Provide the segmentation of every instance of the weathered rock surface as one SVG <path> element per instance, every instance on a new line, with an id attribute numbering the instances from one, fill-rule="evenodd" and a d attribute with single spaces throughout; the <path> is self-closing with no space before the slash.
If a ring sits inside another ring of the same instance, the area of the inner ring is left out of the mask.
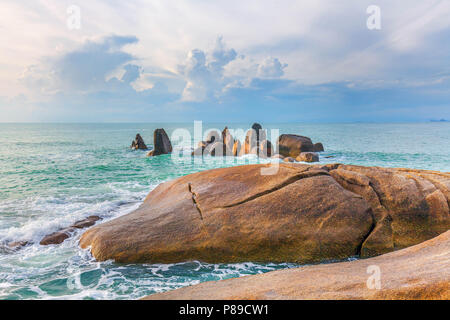
<path id="1" fill-rule="evenodd" d="M 313 152 L 301 152 L 297 158 L 296 157 L 296 161 L 303 162 L 319 162 L 319 156 L 317 153 Z"/>
<path id="2" fill-rule="evenodd" d="M 95 224 L 95 222 L 102 219 L 98 216 L 90 216 L 82 220 L 76 222 L 69 227 L 64 228 L 60 230 L 45 236 L 40 242 L 41 245 L 59 244 L 71 236 L 73 232 L 77 229 L 81 229 L 89 227 Z"/>
<path id="3" fill-rule="evenodd" d="M 75 230 L 75 228 L 68 227 L 68 228 L 63 229 L 50 234 L 45 236 L 40 242 L 40 245 L 44 245 L 59 244 L 63 242 L 64 242 L 64 240 L 68 239 Z"/>
<path id="4" fill-rule="evenodd" d="M 290 157 L 295 158 L 302 152 L 313 152 L 314 148 L 313 144 L 310 138 L 308 137 L 292 134 L 283 134 L 278 138 L 278 142 L 279 154 L 280 154 L 286 157 Z"/>
<path id="5" fill-rule="evenodd" d="M 373 258 L 347 262 L 309 266 L 299 268 L 275 271 L 264 274 L 226 280 L 208 282 L 146 297 L 145 299 L 197 300 L 204 299 L 250 299 L 254 300 L 271 299 L 392 299 L 433 299 L 450 300 L 450 230 L 439 236 L 417 245 Z M 380 274 L 380 288 L 376 289 L 376 283 L 369 281 L 370 286 L 366 285 L 375 268 L 379 268 Z"/>
<path id="6" fill-rule="evenodd" d="M 154 149 L 149 152 L 147 156 L 154 156 L 171 153 L 172 151 L 172 146 L 169 138 L 167 134 L 164 129 L 156 129 L 154 132 Z"/>
<path id="7" fill-rule="evenodd" d="M 160 185 L 149 194 L 140 208 L 129 214 L 92 228 L 83 234 L 80 243 L 83 248 L 90 246 L 93 254 L 98 260 L 113 259 L 120 262 L 143 262 L 168 263 L 191 260 L 211 262 L 266 261 L 309 263 L 358 255 L 369 257 L 416 244 L 436 236 L 449 229 L 450 174 L 431 171 L 354 166 L 335 164 L 320 166 L 295 163 L 280 163 L 278 173 L 273 175 L 261 175 L 261 169 L 270 165 L 252 165 L 210 170 L 188 175 Z"/>
<path id="8" fill-rule="evenodd" d="M 313 146 L 313 151 L 316 152 L 323 152 L 324 150 L 323 144 L 319 142 L 320 143 L 315 143 Z"/>
<path id="9" fill-rule="evenodd" d="M 139 133 L 138 133 L 135 138 L 136 139 L 132 141 L 131 147 L 132 149 L 141 150 L 147 150 L 147 147 L 143 139 Z"/>

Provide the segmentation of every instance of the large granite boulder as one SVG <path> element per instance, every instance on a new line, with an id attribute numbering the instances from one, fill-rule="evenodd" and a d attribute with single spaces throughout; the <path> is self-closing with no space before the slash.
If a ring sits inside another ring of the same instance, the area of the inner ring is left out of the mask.
<path id="1" fill-rule="evenodd" d="M 308 137 L 292 134 L 282 134 L 278 139 L 279 154 L 284 155 L 282 156 L 296 158 L 300 153 L 305 152 L 314 152 L 314 146 L 310 138 Z"/>
<path id="2" fill-rule="evenodd" d="M 169 138 L 167 134 L 164 129 L 156 129 L 154 132 L 154 149 L 149 152 L 147 156 L 154 156 L 171 153 L 172 151 L 172 146 Z"/>
<path id="3" fill-rule="evenodd" d="M 136 139 L 132 141 L 131 148 L 137 150 L 147 150 L 147 147 L 143 139 L 139 133 L 138 133 L 135 138 Z"/>
<path id="4" fill-rule="evenodd" d="M 413 245 L 431 238 L 449 229 L 450 174 L 427 171 L 352 166 L 335 164 L 322 166 L 293 163 L 280 163 L 278 173 L 266 176 L 260 171 L 271 164 L 250 165 L 210 170 L 189 175 L 161 184 L 149 194 L 142 205 L 136 211 L 92 228 L 82 236 L 80 243 L 83 248 L 91 246 L 92 254 L 99 260 L 113 259 L 120 262 L 170 263 L 191 260 L 198 260 L 215 263 L 220 262 L 261 261 L 305 263 L 341 259 L 357 255 L 368 257 Z"/>

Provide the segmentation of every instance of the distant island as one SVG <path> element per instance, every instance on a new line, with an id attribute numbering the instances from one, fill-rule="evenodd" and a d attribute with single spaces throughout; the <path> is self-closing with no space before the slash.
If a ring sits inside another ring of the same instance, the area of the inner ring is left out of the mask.
<path id="1" fill-rule="evenodd" d="M 433 120 L 433 119 L 429 121 L 434 122 L 450 122 L 450 120 L 448 120 L 441 118 L 443 119 L 437 120 Z"/>

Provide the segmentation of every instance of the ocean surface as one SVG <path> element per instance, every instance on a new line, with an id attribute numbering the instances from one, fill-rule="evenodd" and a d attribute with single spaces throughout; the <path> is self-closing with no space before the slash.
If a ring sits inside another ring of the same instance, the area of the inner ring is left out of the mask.
<path id="1" fill-rule="evenodd" d="M 106 221 L 127 213 L 138 207 L 148 193 L 162 182 L 205 169 L 269 161 L 247 156 L 241 159 L 206 158 L 194 162 L 191 158 L 176 161 L 169 155 L 148 158 L 145 151 L 132 151 L 129 147 L 136 133 L 140 133 L 149 147 L 152 147 L 153 129 L 165 128 L 170 137 L 175 129 L 187 129 L 193 134 L 193 123 L 160 123 L 156 124 L 0 124 L 0 299 L 135 299 L 150 294 L 208 281 L 259 273 L 297 266 L 293 264 L 264 264 L 251 262 L 235 264 L 210 264 L 194 261 L 175 264 L 120 264 L 94 261 L 88 250 L 82 250 L 77 246 L 82 230 L 60 245 L 40 246 L 39 242 L 43 236 L 90 215 L 99 215 Z M 321 163 L 337 162 L 351 164 L 391 167 L 407 167 L 450 172 L 450 123 L 380 124 L 365 123 L 355 124 L 262 124 L 265 129 L 279 129 L 279 133 L 294 133 L 309 136 L 315 142 L 323 142 L 326 151 L 321 154 Z M 10 250 L 6 244 L 11 241 L 28 241 L 29 245 L 17 251 Z M 223 130 L 225 123 L 203 123 L 203 133 L 212 128 Z M 180 139 L 172 142 L 189 152 L 192 140 Z M 251 123 L 228 124 L 228 128 L 248 130 Z"/>

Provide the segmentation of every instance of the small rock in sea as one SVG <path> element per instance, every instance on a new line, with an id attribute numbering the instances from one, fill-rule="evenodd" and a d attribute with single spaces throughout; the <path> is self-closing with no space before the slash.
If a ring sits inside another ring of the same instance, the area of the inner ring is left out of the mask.
<path id="1" fill-rule="evenodd" d="M 139 133 L 138 133 L 135 138 L 131 145 L 131 148 L 137 150 L 147 150 L 147 148 L 146 144 L 145 144 L 143 139 Z"/>
<path id="2" fill-rule="evenodd" d="M 325 156 L 325 158 L 334 158 L 336 156 Z"/>
<path id="3" fill-rule="evenodd" d="M 317 153 L 313 152 L 302 152 L 296 159 L 297 161 L 302 162 L 318 162 L 319 160 L 319 156 Z"/>
<path id="4" fill-rule="evenodd" d="M 95 222 L 102 219 L 98 216 L 93 215 L 88 217 L 85 219 L 76 222 L 71 226 L 55 232 L 48 235 L 43 238 L 40 242 L 41 245 L 59 244 L 71 236 L 72 233 L 77 229 L 81 229 L 89 227 L 95 224 Z"/>
<path id="5" fill-rule="evenodd" d="M 164 129 L 160 128 L 162 129 L 156 129 L 154 132 L 154 149 L 150 151 L 147 155 L 148 156 L 154 156 L 171 153 L 172 151 L 172 146 L 169 138 L 167 134 Z"/>
<path id="6" fill-rule="evenodd" d="M 316 152 L 323 152 L 324 150 L 323 144 L 319 142 L 317 144 L 316 142 L 313 146 L 313 151 Z"/>
<path id="7" fill-rule="evenodd" d="M 80 229 L 92 226 L 93 225 L 97 222 L 96 221 L 100 220 L 101 218 L 97 216 L 90 216 L 87 218 L 76 222 L 70 227 L 72 227 Z"/>
<path id="8" fill-rule="evenodd" d="M 28 245 L 28 241 L 15 241 L 7 244 L 8 248 L 12 251 L 15 251 L 27 245 Z"/>
<path id="9" fill-rule="evenodd" d="M 44 245 L 59 244 L 63 242 L 65 240 L 70 237 L 71 233 L 75 232 L 75 228 L 73 228 L 69 227 L 56 232 L 50 234 L 46 236 L 40 241 L 40 245 Z"/>
<path id="10" fill-rule="evenodd" d="M 278 141 L 279 153 L 286 157 L 291 157 L 295 158 L 302 152 L 312 152 L 314 149 L 311 139 L 308 137 L 292 134 L 283 134 L 279 137 Z"/>

